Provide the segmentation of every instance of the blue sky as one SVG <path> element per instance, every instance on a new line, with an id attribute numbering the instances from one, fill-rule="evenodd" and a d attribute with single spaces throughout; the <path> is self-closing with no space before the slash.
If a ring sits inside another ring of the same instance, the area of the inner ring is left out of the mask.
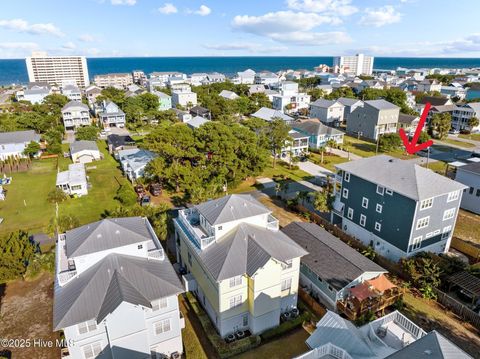
<path id="1" fill-rule="evenodd" d="M 290 55 L 323 56 L 361 52 L 379 56 L 405 56 L 480 57 L 480 29 L 477 25 L 480 2 L 469 0 L 329 0 L 107 0 L 20 0 L 10 1 L 2 0 L 0 4 L 0 58 L 22 58 L 34 51 L 46 51 L 50 54 L 79 54 L 91 57 L 126 56 L 241 56 Z"/>

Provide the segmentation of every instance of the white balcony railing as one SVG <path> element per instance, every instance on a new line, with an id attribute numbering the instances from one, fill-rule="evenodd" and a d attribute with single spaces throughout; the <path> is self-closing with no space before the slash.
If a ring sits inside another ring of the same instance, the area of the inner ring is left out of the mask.
<path id="1" fill-rule="evenodd" d="M 58 281 L 61 286 L 76 276 L 77 272 L 76 270 L 68 270 L 70 271 L 65 271 L 58 273 Z"/>
<path id="2" fill-rule="evenodd" d="M 178 226 L 179 226 L 193 245 L 198 249 L 202 250 L 215 241 L 215 236 L 207 236 L 199 226 L 193 226 L 187 216 L 193 216 L 194 209 L 186 209 L 179 211 L 177 222 Z"/>
<path id="3" fill-rule="evenodd" d="M 294 359 L 319 359 L 324 357 L 328 355 L 335 358 L 340 359 L 353 359 L 345 350 L 334 345 L 330 343 L 326 343 L 328 344 L 323 345 L 301 355 Z"/>
<path id="4" fill-rule="evenodd" d="M 163 249 L 152 249 L 154 250 L 149 250 L 147 253 L 148 257 L 151 258 L 163 260 L 164 258 L 164 253 Z"/>

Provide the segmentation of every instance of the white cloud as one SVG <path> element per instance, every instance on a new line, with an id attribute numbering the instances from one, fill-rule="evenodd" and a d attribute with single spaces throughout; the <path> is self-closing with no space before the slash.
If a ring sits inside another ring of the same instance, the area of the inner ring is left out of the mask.
<path id="1" fill-rule="evenodd" d="M 262 44 L 254 43 L 229 43 L 227 44 L 207 44 L 203 45 L 204 48 L 212 50 L 223 51 L 247 51 L 251 53 L 268 53 L 279 52 L 284 51 L 289 49 L 285 46 L 266 46 Z"/>
<path id="2" fill-rule="evenodd" d="M 287 0 L 287 4 L 288 8 L 295 10 L 309 12 L 322 13 L 326 13 L 334 15 L 343 16 L 348 16 L 354 14 L 359 10 L 356 7 L 351 5 L 352 0 Z"/>
<path id="3" fill-rule="evenodd" d="M 9 58 L 20 58 L 30 56 L 32 51 L 35 51 L 39 49 L 39 44 L 32 42 L 0 42 L 1 57 L 6 59 Z"/>
<path id="4" fill-rule="evenodd" d="M 402 14 L 396 11 L 394 7 L 390 5 L 387 5 L 382 7 L 374 9 L 370 8 L 365 9 L 365 13 L 360 20 L 360 24 L 365 25 L 377 27 L 381 27 L 390 24 L 397 23 L 401 21 Z"/>
<path id="5" fill-rule="evenodd" d="M 169 14 L 173 14 L 178 12 L 178 9 L 171 3 L 165 3 L 163 7 L 158 8 L 158 10 L 160 13 L 168 15 Z"/>
<path id="6" fill-rule="evenodd" d="M 234 17 L 232 24 L 233 28 L 245 32 L 261 35 L 267 35 L 271 33 L 286 33 L 294 31 L 308 31 L 320 25 L 325 24 L 337 25 L 341 23 L 340 19 L 333 17 L 309 13 L 286 11 L 281 11 L 277 12 L 272 12 L 259 16 L 239 15 Z"/>
<path id="7" fill-rule="evenodd" d="M 76 45 L 72 42 L 70 41 L 62 45 L 63 50 L 64 49 L 71 50 L 76 49 Z"/>
<path id="8" fill-rule="evenodd" d="M 350 42 L 350 37 L 344 32 L 339 31 L 327 32 L 316 32 L 312 30 L 321 25 L 327 24 L 332 25 L 337 25 L 342 23 L 340 18 L 333 16 L 320 15 L 316 13 L 311 13 L 287 11 L 280 11 L 265 14 L 261 16 L 250 16 L 246 15 L 233 17 L 232 27 L 237 30 L 261 36 L 264 36 L 276 41 L 296 45 L 307 46 L 319 46 L 329 44 L 336 44 Z"/>
<path id="9" fill-rule="evenodd" d="M 79 36 L 78 35 L 78 40 L 82 42 L 88 42 L 86 43 L 98 41 L 97 37 L 89 34 L 83 34 Z"/>
<path id="10" fill-rule="evenodd" d="M 65 35 L 56 26 L 51 23 L 45 23 L 29 24 L 26 20 L 20 19 L 14 19 L 10 20 L 0 20 L 0 27 L 10 30 L 18 32 L 27 33 L 37 35 L 47 34 L 61 37 Z"/>
<path id="11" fill-rule="evenodd" d="M 193 12 L 195 14 L 202 16 L 206 16 L 210 14 L 211 13 L 211 9 L 205 5 L 201 5 L 199 9 Z"/>
<path id="12" fill-rule="evenodd" d="M 111 0 L 111 4 L 114 5 L 125 5 L 132 6 L 136 4 L 136 0 Z"/>

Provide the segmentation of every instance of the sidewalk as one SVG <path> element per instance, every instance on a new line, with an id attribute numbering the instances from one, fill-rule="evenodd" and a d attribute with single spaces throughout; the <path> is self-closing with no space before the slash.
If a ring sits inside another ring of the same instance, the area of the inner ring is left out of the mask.
<path id="1" fill-rule="evenodd" d="M 330 151 L 334 154 L 343 158 L 346 158 L 352 160 L 357 160 L 362 158 L 364 158 L 360 156 L 350 152 L 345 151 L 338 149 L 333 148 L 327 150 Z"/>

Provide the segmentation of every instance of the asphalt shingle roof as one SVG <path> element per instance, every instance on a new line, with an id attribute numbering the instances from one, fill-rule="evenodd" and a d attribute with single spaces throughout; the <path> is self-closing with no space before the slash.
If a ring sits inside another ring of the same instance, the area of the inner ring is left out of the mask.
<path id="1" fill-rule="evenodd" d="M 410 161 L 402 160 L 386 155 L 380 155 L 352 161 L 337 165 L 337 168 L 350 173 L 363 179 L 394 191 L 416 201 L 430 198 L 458 190 L 463 190 L 466 186 L 449 179 L 430 170 L 424 168 Z"/>
<path id="2" fill-rule="evenodd" d="M 41 137 L 32 130 L 28 130 L 24 131 L 4 132 L 0 132 L 0 144 L 26 143 L 33 142 L 31 141 L 39 142 Z"/>
<path id="3" fill-rule="evenodd" d="M 288 225 L 281 230 L 289 236 L 289 237 L 309 253 L 300 260 L 305 264 L 316 274 L 337 290 L 342 289 L 365 272 L 373 272 L 386 273 L 387 271 L 383 268 L 361 254 L 325 230 L 314 223 L 295 222 Z"/>
<path id="4" fill-rule="evenodd" d="M 84 150 L 99 151 L 98 147 L 95 141 L 79 140 L 81 141 L 76 141 L 70 144 L 70 152 L 73 154 Z"/>

